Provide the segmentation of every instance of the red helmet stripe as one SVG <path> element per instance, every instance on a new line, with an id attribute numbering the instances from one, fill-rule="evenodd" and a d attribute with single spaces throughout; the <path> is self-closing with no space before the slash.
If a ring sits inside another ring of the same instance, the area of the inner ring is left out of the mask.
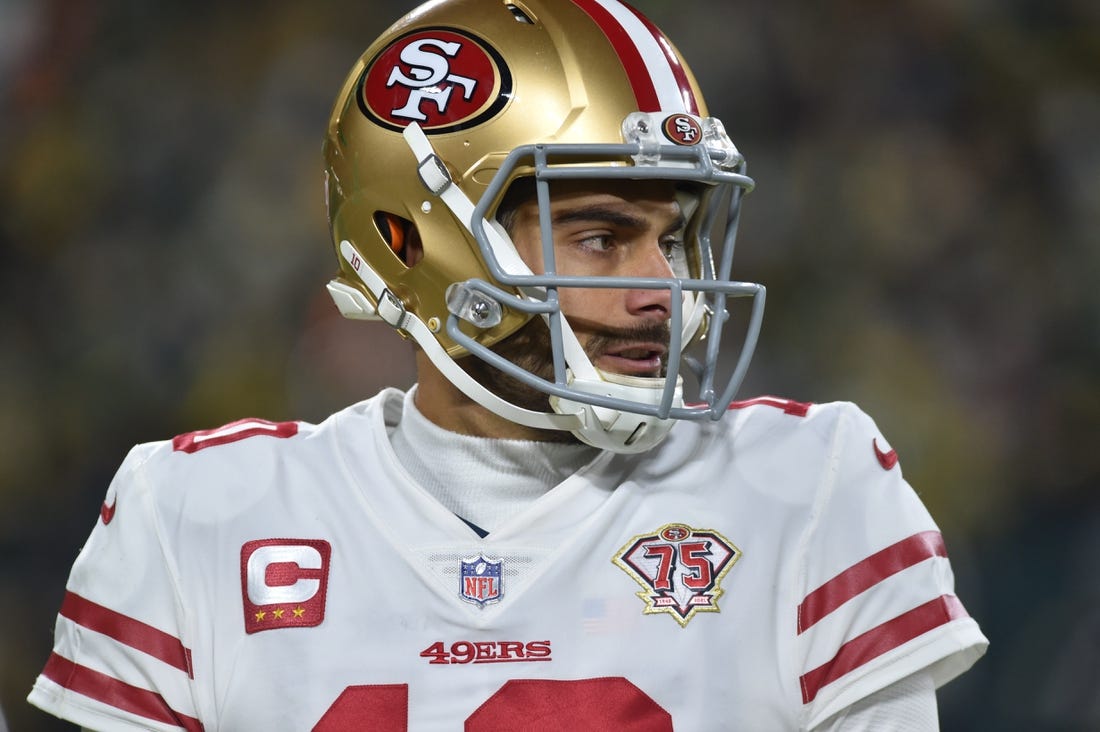
<path id="1" fill-rule="evenodd" d="M 696 115 L 700 113 L 698 104 L 688 79 L 688 75 L 679 57 L 673 49 L 672 43 L 650 19 L 632 7 L 624 4 L 638 19 L 650 33 L 666 60 L 675 81 L 675 86 L 681 98 L 686 111 Z"/>
<path id="2" fill-rule="evenodd" d="M 647 112 L 665 111 L 670 112 L 683 111 L 698 115 L 699 107 L 689 85 L 685 71 L 667 39 L 653 23 L 632 8 L 615 0 L 571 0 L 599 26 L 618 54 L 632 86 L 640 111 Z"/>

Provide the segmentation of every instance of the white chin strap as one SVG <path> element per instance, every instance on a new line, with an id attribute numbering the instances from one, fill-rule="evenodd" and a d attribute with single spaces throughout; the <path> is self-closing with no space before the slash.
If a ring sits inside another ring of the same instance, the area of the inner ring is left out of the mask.
<path id="1" fill-rule="evenodd" d="M 621 453 L 643 452 L 650 449 L 665 438 L 674 421 L 593 405 L 551 395 L 550 404 L 556 413 L 563 414 L 583 413 L 588 428 L 572 431 L 576 437 L 587 444 Z M 564 358 L 568 367 L 567 376 L 569 388 L 582 393 L 624 399 L 654 407 L 658 407 L 664 394 L 666 382 L 665 378 L 629 376 L 602 371 L 594 366 L 580 344 L 564 315 L 559 320 L 561 326 Z M 682 406 L 682 379 L 678 378 L 673 406 Z"/>
<path id="2" fill-rule="evenodd" d="M 636 453 L 651 449 L 666 437 L 673 424 L 673 420 L 600 407 L 554 396 L 550 396 L 550 404 L 556 412 L 583 412 L 587 429 L 574 430 L 573 434 L 582 441 L 596 447 L 622 453 Z M 601 378 L 597 381 L 570 378 L 569 386 L 576 391 L 636 401 L 646 397 L 646 404 L 655 407 L 659 405 L 664 394 L 665 382 L 664 378 L 638 377 L 597 371 Z M 673 404 L 680 407 L 683 403 L 681 380 L 678 376 Z"/>
<path id="3" fill-rule="evenodd" d="M 649 450 L 663 440 L 673 425 L 671 420 L 596 406 L 557 396 L 550 396 L 551 413 L 528 410 L 505 400 L 487 389 L 461 368 L 439 343 L 432 331 L 413 313 L 407 312 L 374 269 L 358 255 L 350 242 L 342 241 L 339 251 L 379 303 L 376 308 L 360 291 L 333 279 L 328 288 L 334 301 L 345 317 L 360 319 L 380 319 L 412 336 L 439 371 L 467 396 L 497 415 L 528 427 L 569 431 L 581 441 L 595 447 L 620 453 L 635 453 Z M 563 315 L 560 319 L 569 388 L 579 392 L 627 400 L 654 408 L 661 404 L 666 379 L 621 375 L 604 372 L 594 367 Z M 416 158 L 421 177 L 429 191 L 439 198 L 472 235 L 474 204 L 453 182 L 421 128 L 415 122 L 404 129 L 403 136 Z M 488 222 L 485 229 L 493 254 L 503 269 L 510 274 L 527 275 L 533 274 L 499 224 Z M 685 302 L 685 321 L 690 321 L 692 333 L 703 315 L 691 297 L 691 303 Z M 672 407 L 682 406 L 682 386 L 678 377 Z"/>

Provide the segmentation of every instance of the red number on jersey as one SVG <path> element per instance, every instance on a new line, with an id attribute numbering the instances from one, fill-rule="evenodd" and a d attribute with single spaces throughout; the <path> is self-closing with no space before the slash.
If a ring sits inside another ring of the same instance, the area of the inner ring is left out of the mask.
<path id="1" fill-rule="evenodd" d="M 538 679 L 514 680 L 507 682 L 466 719 L 465 732 L 556 732 L 581 729 L 591 732 L 671 732 L 673 726 L 670 714 L 628 680 L 620 676 L 566 681 Z M 312 732 L 348 732 L 362 728 L 365 720 L 370 720 L 371 729 L 383 732 L 406 732 L 408 721 L 408 685 L 385 685 L 353 686 L 344 690 L 314 728 Z"/>
<path id="2" fill-rule="evenodd" d="M 408 684 L 403 684 L 384 685 L 350 686 L 343 691 L 313 728 L 313 732 L 346 732 L 363 729 L 368 719 L 372 732 L 407 732 L 408 704 Z"/>
<path id="3" fill-rule="evenodd" d="M 287 438 L 298 434 L 298 422 L 272 422 L 260 419 L 242 419 L 217 428 L 186 433 L 172 438 L 173 450 L 189 453 L 193 453 L 206 448 L 230 443 L 256 436 L 265 435 L 280 438 Z"/>
<path id="4" fill-rule="evenodd" d="M 672 717 L 651 698 L 622 676 L 573 681 L 534 679 L 508 681 L 467 719 L 465 730 L 469 732 L 508 732 L 521 729 L 527 732 L 558 732 L 562 730 L 586 730 L 592 732 L 672 732 Z"/>

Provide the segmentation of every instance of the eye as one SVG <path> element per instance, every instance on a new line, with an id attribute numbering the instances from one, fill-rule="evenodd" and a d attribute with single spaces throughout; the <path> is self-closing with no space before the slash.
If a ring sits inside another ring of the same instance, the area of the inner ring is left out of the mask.
<path id="1" fill-rule="evenodd" d="M 577 239 L 577 246 L 588 251 L 601 253 L 610 251 L 614 248 L 613 237 L 610 233 L 598 232 L 584 234 Z"/>
<path id="2" fill-rule="evenodd" d="M 679 277 L 685 277 L 689 276 L 689 270 L 686 245 L 682 236 L 672 236 L 662 239 L 660 243 L 661 249 L 674 274 Z"/>
<path id="3" fill-rule="evenodd" d="M 660 246 L 665 258 L 672 262 L 675 259 L 682 259 L 685 246 L 684 239 L 678 235 L 673 237 L 666 237 L 660 241 Z"/>

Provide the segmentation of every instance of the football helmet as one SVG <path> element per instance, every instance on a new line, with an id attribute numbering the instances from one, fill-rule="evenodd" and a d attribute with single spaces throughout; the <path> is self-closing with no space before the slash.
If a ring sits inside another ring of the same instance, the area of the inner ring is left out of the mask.
<path id="1" fill-rule="evenodd" d="M 587 444 L 620 452 L 638 452 L 658 444 L 676 419 L 720 419 L 744 376 L 760 329 L 765 291 L 762 285 L 731 280 L 731 264 L 742 195 L 753 188 L 742 158 L 718 119 L 710 117 L 695 79 L 680 53 L 652 22 L 619 0 L 434 0 L 402 17 L 368 48 L 349 73 L 333 109 L 324 143 L 327 212 L 340 270 L 328 290 L 346 318 L 381 319 L 418 344 L 455 387 L 491 411 L 524 426 L 570 431 Z M 511 183 L 533 179 L 544 220 L 555 181 L 569 179 L 655 179 L 675 181 L 684 191 L 682 207 L 688 219 L 684 267 L 668 279 L 555 275 L 548 220 L 542 224 L 545 272 L 535 274 L 522 259 L 495 214 Z M 651 378 L 608 373 L 593 366 L 558 305 L 558 291 L 569 288 L 668 289 L 673 304 L 665 375 Z M 500 356 L 494 346 L 536 318 L 549 329 L 554 379 L 542 377 Z M 462 358 L 479 359 L 547 395 L 549 407 L 543 411 L 523 407 L 491 391 L 460 366 Z M 738 357 L 719 358 L 729 298 L 752 298 Z M 410 236 L 418 237 L 421 258 L 410 265 L 401 253 Z"/>

